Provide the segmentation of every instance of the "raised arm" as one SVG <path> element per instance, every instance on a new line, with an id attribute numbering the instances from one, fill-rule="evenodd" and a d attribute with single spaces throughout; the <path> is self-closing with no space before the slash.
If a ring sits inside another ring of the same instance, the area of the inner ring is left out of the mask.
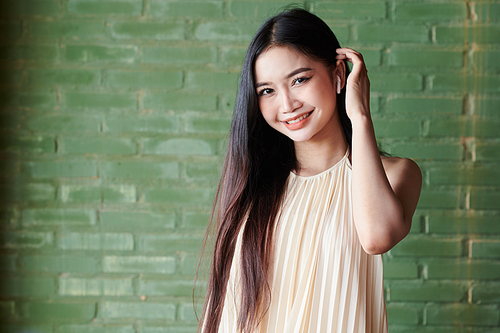
<path id="1" fill-rule="evenodd" d="M 370 114 L 369 103 L 370 86 L 366 68 L 361 54 L 348 48 L 337 49 L 337 59 L 346 59 L 353 64 L 352 71 L 347 80 L 346 97 L 346 107 L 347 113 L 352 123 L 353 132 L 352 143 L 352 171 L 353 215 L 358 236 L 365 251 L 370 254 L 379 254 L 387 252 L 407 235 L 411 226 L 411 220 L 417 204 L 420 193 L 422 179 L 420 170 L 416 163 L 408 159 L 389 157 L 380 157 Z"/>

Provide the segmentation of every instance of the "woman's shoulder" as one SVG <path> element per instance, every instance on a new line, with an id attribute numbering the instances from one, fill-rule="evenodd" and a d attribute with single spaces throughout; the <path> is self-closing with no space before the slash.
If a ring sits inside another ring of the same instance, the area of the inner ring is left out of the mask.
<path id="1" fill-rule="evenodd" d="M 392 183 L 395 181 L 399 182 L 403 181 L 406 183 L 410 182 L 416 185 L 421 184 L 422 178 L 421 171 L 417 163 L 410 159 L 406 158 L 397 157 L 389 156 L 381 156 L 382 163 L 387 176 L 390 182 Z"/>

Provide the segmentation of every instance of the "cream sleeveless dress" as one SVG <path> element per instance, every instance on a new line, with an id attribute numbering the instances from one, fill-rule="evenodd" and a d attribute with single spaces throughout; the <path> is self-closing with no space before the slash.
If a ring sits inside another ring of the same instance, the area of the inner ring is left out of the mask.
<path id="1" fill-rule="evenodd" d="M 271 302 L 268 310 L 255 332 L 262 333 L 324 333 L 328 332 L 343 333 L 384 333 L 388 331 L 383 288 L 383 271 L 381 255 L 369 255 L 363 250 L 358 238 L 352 216 L 351 176 L 352 170 L 347 153 L 340 161 L 329 169 L 315 176 L 303 177 L 291 173 L 288 184 L 284 205 L 276 227 L 274 239 L 274 252 L 272 276 L 270 280 L 271 288 Z M 238 265 L 240 253 L 240 241 L 238 241 L 231 270 L 219 332 L 236 332 L 236 310 L 238 306 Z"/>

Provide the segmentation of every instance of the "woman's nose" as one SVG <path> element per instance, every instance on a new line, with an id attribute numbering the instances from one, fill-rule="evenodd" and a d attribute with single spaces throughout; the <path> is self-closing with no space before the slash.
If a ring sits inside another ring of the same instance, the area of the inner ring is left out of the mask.
<path id="1" fill-rule="evenodd" d="M 282 110 L 284 113 L 288 113 L 292 112 L 301 106 L 300 102 L 293 93 L 286 91 L 282 93 Z"/>

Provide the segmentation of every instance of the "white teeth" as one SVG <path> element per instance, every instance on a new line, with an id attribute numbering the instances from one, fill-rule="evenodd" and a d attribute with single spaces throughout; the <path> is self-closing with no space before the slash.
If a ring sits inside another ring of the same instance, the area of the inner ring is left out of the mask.
<path id="1" fill-rule="evenodd" d="M 288 121 L 286 121 L 288 125 L 289 124 L 293 124 L 298 122 L 308 117 L 311 113 L 308 113 L 296 119 Z"/>

